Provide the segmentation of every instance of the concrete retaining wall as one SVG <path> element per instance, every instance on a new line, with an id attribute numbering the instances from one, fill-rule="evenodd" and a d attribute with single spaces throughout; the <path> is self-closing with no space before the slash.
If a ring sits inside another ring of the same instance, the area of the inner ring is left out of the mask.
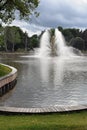
<path id="1" fill-rule="evenodd" d="M 13 67 L 3 64 L 1 64 L 8 67 L 12 69 L 12 71 L 7 75 L 0 78 L 0 96 L 2 96 L 11 90 L 15 85 L 17 80 L 16 81 L 17 75 L 17 69 Z"/>

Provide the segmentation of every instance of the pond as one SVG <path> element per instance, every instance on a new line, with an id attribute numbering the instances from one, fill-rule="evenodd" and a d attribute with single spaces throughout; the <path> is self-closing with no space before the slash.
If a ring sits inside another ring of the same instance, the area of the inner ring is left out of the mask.
<path id="1" fill-rule="evenodd" d="M 44 58 L 40 58 L 29 55 L 30 54 L 24 55 L 23 55 L 8 54 L 0 56 L 0 62 L 10 65 L 17 68 L 18 70 L 17 84 L 16 84 L 15 88 L 4 96 L 0 98 L 0 106 L 17 107 L 24 107 L 29 108 L 55 106 L 62 105 L 60 106 L 67 105 L 87 105 L 87 58 L 86 56 L 82 57 L 67 58 L 57 57 Z"/>

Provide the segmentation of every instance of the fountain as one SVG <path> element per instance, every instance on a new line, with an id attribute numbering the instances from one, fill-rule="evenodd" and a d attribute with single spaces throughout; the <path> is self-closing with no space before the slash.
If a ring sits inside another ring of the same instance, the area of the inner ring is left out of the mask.
<path id="1" fill-rule="evenodd" d="M 48 30 L 46 30 L 42 36 L 40 43 L 40 50 L 38 55 L 42 57 L 43 56 L 49 56 L 51 52 L 50 46 L 50 42 L 49 38 L 50 40 L 50 35 Z"/>
<path id="2" fill-rule="evenodd" d="M 68 47 L 66 44 L 65 40 L 61 32 L 57 29 L 55 29 L 55 31 L 54 35 L 52 35 L 50 30 L 46 30 L 42 36 L 41 41 L 39 55 L 40 57 L 55 56 L 72 57 L 73 57 L 77 55 L 82 55 L 80 51 L 79 50 L 72 47 Z"/>
<path id="3" fill-rule="evenodd" d="M 25 113 L 35 113 L 54 112 L 69 111 L 76 110 L 87 109 L 87 57 L 83 56 L 82 57 L 77 55 L 76 54 L 76 53 L 80 54 L 80 52 L 76 49 L 67 46 L 65 42 L 64 38 L 61 33 L 58 29 L 54 29 L 56 30 L 52 32 L 50 30 L 46 30 L 42 36 L 41 40 L 40 49 L 38 56 L 33 54 L 34 55 L 26 55 L 26 54 L 22 56 L 20 54 L 16 56 L 12 55 L 10 58 L 8 53 L 6 59 L 5 55 L 1 56 L 1 62 L 3 62 L 6 64 L 13 65 L 17 68 L 19 73 L 18 72 L 19 77 L 17 82 L 16 89 L 7 95 L 1 98 L 0 101 L 0 111 L 5 112 L 9 111 Z"/>

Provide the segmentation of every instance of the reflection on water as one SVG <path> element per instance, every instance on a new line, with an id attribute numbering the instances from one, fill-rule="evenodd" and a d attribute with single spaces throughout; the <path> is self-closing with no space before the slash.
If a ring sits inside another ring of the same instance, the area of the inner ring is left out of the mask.
<path id="1" fill-rule="evenodd" d="M 55 87 L 57 84 L 57 86 L 62 84 L 63 78 L 64 68 L 64 64 L 65 64 L 63 59 L 59 58 L 49 58 L 47 59 L 40 59 L 40 68 L 42 81 L 45 83 L 46 81 L 46 83 L 50 82 L 50 79 L 53 83 Z M 48 87 L 48 84 L 47 85 Z"/>
<path id="2" fill-rule="evenodd" d="M 85 104 L 87 105 L 87 59 L 86 57 L 78 57 L 71 59 L 69 59 L 54 57 L 43 59 L 45 58 L 40 59 L 40 58 L 26 56 L 22 57 L 18 55 L 11 55 L 11 57 L 7 55 L 8 56 L 1 56 L 0 62 L 8 64 L 13 66 L 17 68 L 18 70 L 18 81 L 16 87 L 10 92 L 0 99 L 0 105 L 5 106 L 27 107 L 41 107 L 57 105 L 70 105 Z"/>

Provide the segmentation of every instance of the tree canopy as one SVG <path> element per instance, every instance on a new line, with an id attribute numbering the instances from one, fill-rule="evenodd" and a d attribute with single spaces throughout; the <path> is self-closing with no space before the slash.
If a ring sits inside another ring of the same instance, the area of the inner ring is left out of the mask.
<path id="1" fill-rule="evenodd" d="M 85 45 L 84 40 L 80 37 L 74 37 L 76 38 L 72 38 L 70 41 L 70 45 L 77 49 L 82 50 L 86 49 L 85 48 Z"/>
<path id="2" fill-rule="evenodd" d="M 31 37 L 29 37 L 27 32 L 23 32 L 23 30 L 21 30 L 21 28 L 14 26 L 5 26 L 7 27 L 0 26 L 0 51 L 12 52 L 17 51 L 28 51 L 34 48 L 39 46 L 39 36 L 35 35 L 34 35 Z"/>
<path id="3" fill-rule="evenodd" d="M 13 19 L 14 20 L 16 16 L 16 13 L 19 17 L 19 19 L 29 20 L 31 18 L 29 16 L 33 14 L 36 16 L 37 16 L 40 14 L 36 12 L 36 8 L 38 7 L 39 1 L 40 0 L 0 0 L 0 17 L 1 21 L 3 21 L 5 23 L 11 23 Z"/>

